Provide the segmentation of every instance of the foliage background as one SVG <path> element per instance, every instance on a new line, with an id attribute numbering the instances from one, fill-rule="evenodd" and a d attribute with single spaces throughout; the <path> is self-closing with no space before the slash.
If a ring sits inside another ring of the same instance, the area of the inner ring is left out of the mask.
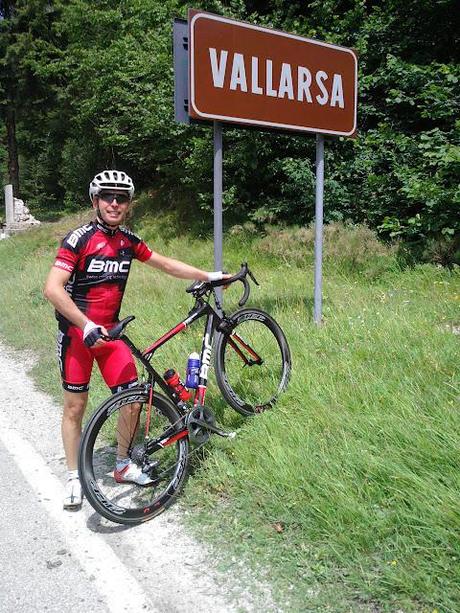
<path id="1" fill-rule="evenodd" d="M 187 127 L 173 121 L 172 18 L 185 15 L 189 4 L 178 0 L 20 0 L 0 2 L 0 109 L 4 123 L 8 97 L 15 110 L 20 161 L 21 194 L 38 217 L 85 206 L 87 184 L 95 172 L 105 167 L 120 167 L 132 174 L 138 187 L 154 193 L 163 206 L 183 207 L 196 218 L 212 206 L 212 131 L 205 127 Z M 326 221 L 344 220 L 364 222 L 385 238 L 401 238 L 415 256 L 444 263 L 458 261 L 460 220 L 458 214 L 460 153 L 458 31 L 454 0 L 342 0 L 196 1 L 194 7 L 354 48 L 359 52 L 359 135 L 357 139 L 327 139 L 325 202 Z M 308 224 L 314 216 L 314 138 L 233 129 L 225 128 L 224 176 L 227 223 L 249 219 L 260 225 L 269 223 Z M 0 171 L 7 181 L 6 141 L 0 145 Z"/>

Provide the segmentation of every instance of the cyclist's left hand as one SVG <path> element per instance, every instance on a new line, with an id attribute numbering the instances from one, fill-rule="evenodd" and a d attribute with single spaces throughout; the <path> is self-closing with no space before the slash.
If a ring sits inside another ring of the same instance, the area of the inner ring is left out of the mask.
<path id="1" fill-rule="evenodd" d="M 225 279 L 231 278 L 234 275 L 227 273 L 223 273 L 222 278 Z M 228 288 L 230 286 L 228 285 L 224 285 L 222 286 L 224 290 Z"/>
<path id="2" fill-rule="evenodd" d="M 89 348 L 94 348 L 103 346 L 107 341 L 103 339 L 104 334 L 106 337 L 108 333 L 105 327 L 99 326 L 93 322 L 87 321 L 83 330 L 83 340 L 85 345 Z"/>

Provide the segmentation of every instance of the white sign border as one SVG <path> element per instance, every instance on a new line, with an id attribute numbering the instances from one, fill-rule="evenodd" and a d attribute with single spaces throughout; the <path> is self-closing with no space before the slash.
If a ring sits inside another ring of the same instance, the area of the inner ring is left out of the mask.
<path id="1" fill-rule="evenodd" d="M 357 79 L 358 73 L 357 58 L 355 53 L 350 49 L 341 46 L 302 37 L 296 35 L 243 22 L 208 13 L 200 12 L 193 16 L 190 22 L 190 90 L 191 98 L 190 102 L 193 109 L 199 116 L 205 119 L 219 120 L 230 122 L 241 123 L 256 126 L 263 126 L 296 131 L 301 132 L 328 134 L 339 136 L 350 136 L 356 132 L 357 122 L 357 98 L 358 86 Z M 355 97 L 353 125 L 353 129 L 348 132 L 310 128 L 294 125 L 242 118 L 225 115 L 208 114 L 199 110 L 195 101 L 194 70 L 194 24 L 201 18 L 209 19 L 243 27 L 254 30 L 262 31 L 269 34 L 276 35 L 335 49 L 351 54 L 355 63 Z"/>

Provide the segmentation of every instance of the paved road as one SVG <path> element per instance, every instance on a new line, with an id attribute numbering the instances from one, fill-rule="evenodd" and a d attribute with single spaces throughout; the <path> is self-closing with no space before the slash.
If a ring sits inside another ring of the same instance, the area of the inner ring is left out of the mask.
<path id="1" fill-rule="evenodd" d="M 181 524 L 181 509 L 179 503 L 150 522 L 134 527 L 125 527 L 108 522 L 95 513 L 86 501 L 81 512 L 71 513 L 61 510 L 65 469 L 60 436 L 60 408 L 47 396 L 36 389 L 27 373 L 34 361 L 32 357 L 19 363 L 17 355 L 0 343 L 0 507 L 1 511 L 0 534 L 0 610 L 4 613 L 19 613 L 23 611 L 70 611 L 77 613 L 95 609 L 112 613 L 136 612 L 167 613 L 220 613 L 274 611 L 269 587 L 255 582 L 238 561 L 224 574 L 218 572 L 218 563 L 213 553 L 187 535 Z"/>
<path id="2" fill-rule="evenodd" d="M 89 577 L 70 550 L 66 541 L 26 480 L 3 444 L 0 442 L 0 465 L 2 470 L 0 484 L 1 513 L 0 532 L 0 566 L 3 570 L 0 574 L 0 609 L 4 612 L 29 613 L 34 610 L 60 613 L 67 610 L 76 613 L 86 613 L 91 610 L 109 611 L 94 585 L 94 577 Z"/>

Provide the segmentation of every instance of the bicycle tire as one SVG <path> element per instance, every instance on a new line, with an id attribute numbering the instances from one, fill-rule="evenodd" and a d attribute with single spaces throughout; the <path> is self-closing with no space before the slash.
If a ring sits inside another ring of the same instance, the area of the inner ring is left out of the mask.
<path id="1" fill-rule="evenodd" d="M 79 473 L 83 491 L 89 503 L 100 515 L 113 522 L 123 524 L 136 524 L 152 519 L 170 506 L 184 485 L 187 476 L 189 445 L 188 437 L 183 434 L 184 428 L 181 417 L 171 401 L 162 395 L 154 394 L 149 422 L 150 426 L 147 440 L 168 440 L 174 441 L 159 448 L 149 456 L 148 460 L 158 463 L 151 471 L 150 475 L 155 485 L 142 487 L 133 483 L 118 483 L 113 476 L 118 446 L 125 440 L 125 449 L 129 447 L 129 455 L 133 458 L 143 452 L 142 446 L 145 441 L 145 423 L 148 413 L 147 409 L 148 395 L 145 388 L 140 386 L 113 395 L 97 409 L 86 426 L 81 439 L 79 457 Z M 174 442 L 175 433 L 179 433 L 180 438 Z"/>
<path id="2" fill-rule="evenodd" d="M 291 355 L 285 335 L 277 322 L 264 311 L 252 308 L 238 310 L 230 318 L 228 327 L 216 336 L 215 357 L 215 370 L 217 384 L 224 398 L 233 409 L 245 416 L 261 412 L 273 406 L 288 384 L 291 370 Z"/>

